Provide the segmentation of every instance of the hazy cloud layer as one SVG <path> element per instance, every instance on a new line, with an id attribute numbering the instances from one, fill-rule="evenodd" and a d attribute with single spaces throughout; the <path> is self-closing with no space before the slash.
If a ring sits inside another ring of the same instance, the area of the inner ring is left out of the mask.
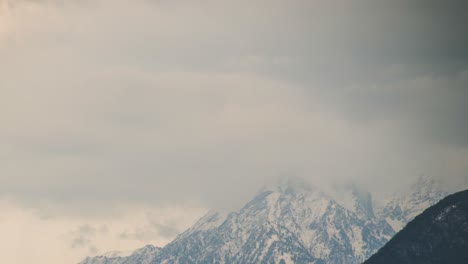
<path id="1" fill-rule="evenodd" d="M 0 142 L 1 146 L 0 195 L 19 201 L 26 205 L 61 214 L 107 214 L 118 204 L 137 204 L 158 205 L 196 200 L 208 207 L 232 205 L 246 198 L 263 183 L 281 175 L 296 175 L 321 184 L 325 179 L 352 180 L 377 188 L 396 188 L 423 173 L 445 179 L 451 185 L 468 173 L 468 68 L 466 3 L 462 1 L 391 1 L 143 1 L 64 1 L 4 1 L 0 2 Z"/>
<path id="2" fill-rule="evenodd" d="M 55 217 L 41 217 L 32 209 L 19 208 L 10 203 L 0 201 L 0 231 L 2 235 L 0 242 L 0 248 L 2 248 L 2 260 L 7 263 L 28 264 L 26 263 L 48 264 L 79 263 L 86 255 L 103 254 L 110 251 L 122 251 L 133 250 L 148 244 L 163 246 L 174 238 L 163 231 L 167 236 L 154 236 L 143 239 L 129 237 L 120 240 L 119 235 L 127 230 L 139 230 L 143 227 L 147 227 L 154 234 L 159 229 L 151 223 L 170 223 L 173 229 L 184 230 L 205 212 L 205 209 L 197 208 L 192 205 L 188 205 L 176 207 L 123 207 L 121 213 L 112 215 L 87 217 L 62 215 Z M 152 216 L 153 222 L 149 222 L 148 216 Z"/>

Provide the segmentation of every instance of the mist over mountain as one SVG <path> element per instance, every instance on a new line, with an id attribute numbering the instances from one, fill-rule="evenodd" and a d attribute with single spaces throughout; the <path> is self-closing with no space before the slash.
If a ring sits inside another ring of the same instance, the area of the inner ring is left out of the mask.
<path id="1" fill-rule="evenodd" d="M 411 185 L 409 190 L 403 192 L 399 192 L 387 197 L 383 207 L 378 208 L 378 212 L 379 216 L 392 226 L 395 231 L 399 231 L 410 221 L 425 209 L 441 200 L 443 198 L 448 195 L 448 192 L 444 190 L 440 183 L 433 178 L 425 176 L 421 176 Z"/>
<path id="2" fill-rule="evenodd" d="M 124 254 L 121 252 L 112 252 L 99 256 L 93 257 L 89 257 L 83 260 L 80 264 L 134 264 L 132 263 L 139 264 L 152 264 L 154 259 L 160 251 L 162 249 L 151 245 L 147 245 L 144 247 L 136 250 L 129 254 Z"/>
<path id="3" fill-rule="evenodd" d="M 374 205 L 371 194 L 353 185 L 346 185 L 331 193 L 327 193 L 320 189 L 298 180 L 285 181 L 265 187 L 239 210 L 228 212 L 209 212 L 190 228 L 176 237 L 171 243 L 146 255 L 136 252 L 127 257 L 113 257 L 101 256 L 88 258 L 79 264 L 92 264 L 191 263 L 284 263 L 347 264 L 362 263 L 384 245 L 406 222 L 411 220 L 413 214 L 417 214 L 443 197 L 445 193 L 439 189 L 433 180 L 428 178 L 421 178 L 412 187 L 412 191 L 404 194 L 395 194 L 385 206 L 381 207 Z"/>
<path id="4" fill-rule="evenodd" d="M 102 255 L 99 262 L 178 262 L 269 262 L 294 260 L 353 264 L 364 260 L 416 215 L 446 195 L 428 182 L 409 187 L 420 174 L 437 178 L 451 193 L 463 189 L 461 183 L 468 183 L 468 33 L 468 0 L 291 0 L 0 0 L 0 213 L 0 245 L 2 262 L 17 264 L 53 264 L 76 263 L 88 256 Z M 306 189 L 302 183 L 272 186 L 257 192 L 262 185 L 284 175 L 301 177 L 314 186 Z M 154 245 L 129 255 L 117 252 L 145 246 Z"/>
<path id="5" fill-rule="evenodd" d="M 461 264 L 468 263 L 468 189 L 449 196 L 429 208 L 419 215 L 397 234 L 381 249 L 367 261 L 363 264 L 393 264 L 397 263 L 406 264 Z"/>

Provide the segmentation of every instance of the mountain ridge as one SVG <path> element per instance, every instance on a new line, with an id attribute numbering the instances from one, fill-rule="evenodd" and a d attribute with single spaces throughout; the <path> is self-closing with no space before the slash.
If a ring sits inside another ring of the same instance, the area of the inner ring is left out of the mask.
<path id="1" fill-rule="evenodd" d="M 428 208 L 424 212 L 417 216 L 403 229 L 398 233 L 382 248 L 368 260 L 363 264 L 389 264 L 393 263 L 410 264 L 441 264 L 446 263 L 457 264 L 468 263 L 468 189 L 448 196 L 436 204 Z"/>
<path id="2" fill-rule="evenodd" d="M 400 217 L 404 221 L 407 217 L 404 210 L 418 211 L 421 206 L 415 199 L 393 199 L 390 209 L 380 209 L 373 206 L 371 194 L 353 185 L 345 186 L 346 203 L 337 200 L 319 188 L 291 181 L 263 188 L 255 197 L 238 210 L 230 212 L 209 212 L 190 228 L 180 234 L 170 243 L 149 257 L 147 262 L 132 262 L 126 257 L 124 262 L 117 258 L 102 262 L 84 262 L 79 264 L 100 264 L 213 263 L 321 263 L 343 264 L 361 263 L 383 246 L 398 230 L 391 226 L 384 212 L 391 212 L 393 217 Z M 438 197 L 443 194 L 433 188 L 423 188 L 421 192 L 437 192 L 423 194 L 429 197 Z M 402 211 L 400 216 L 396 215 L 397 209 Z M 408 206 L 413 201 L 414 207 Z"/>

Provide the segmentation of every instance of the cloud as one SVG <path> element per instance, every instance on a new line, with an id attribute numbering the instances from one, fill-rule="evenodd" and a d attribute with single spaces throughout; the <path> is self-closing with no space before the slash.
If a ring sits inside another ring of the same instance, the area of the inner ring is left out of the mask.
<path id="1" fill-rule="evenodd" d="M 148 225 L 148 214 L 154 217 L 158 216 L 161 223 L 168 223 L 173 220 L 178 230 L 188 228 L 194 221 L 207 211 L 202 208 L 198 208 L 188 205 L 176 207 L 168 206 L 163 208 L 154 206 L 148 207 L 137 206 L 127 207 L 120 207 L 121 214 L 84 216 L 78 215 L 69 216 L 65 214 L 61 214 L 44 218 L 37 214 L 36 209 L 18 208 L 17 204 L 11 202 L 0 200 L 0 208 L 2 212 L 0 220 L 0 230 L 2 237 L 0 244 L 2 250 L 2 259 L 8 263 L 35 263 L 40 264 L 63 263 L 77 263 L 88 255 L 101 255 L 112 250 L 126 251 L 136 249 L 148 244 L 163 246 L 174 238 L 173 236 L 155 236 L 148 240 L 142 241 L 130 238 L 124 240 L 115 238 L 125 230 L 136 230 L 140 227 Z"/>
<path id="2" fill-rule="evenodd" d="M 263 183 L 283 174 L 294 174 L 319 183 L 330 180 L 352 179 L 377 189 L 396 188 L 423 173 L 445 178 L 451 183 L 466 174 L 468 127 L 464 117 L 467 112 L 467 63 L 465 18 L 462 14 L 464 3 L 452 1 L 443 5 L 430 1 L 379 3 L 372 1 L 260 1 L 252 2 L 186 1 L 98 1 L 39 1 L 3 2 L 0 23 L 1 120 L 0 155 L 5 164 L 0 170 L 0 195 L 53 214 L 112 214 L 120 204 L 162 205 L 197 201 L 207 207 L 220 207 L 241 203 Z"/>
<path id="3" fill-rule="evenodd" d="M 168 224 L 152 223 L 148 226 L 139 228 L 133 232 L 124 231 L 118 235 L 118 238 L 123 239 L 133 239 L 141 241 L 146 241 L 161 237 L 168 238 L 172 238 L 184 230 L 179 230 Z"/>
<path id="4" fill-rule="evenodd" d="M 400 79 L 387 83 L 364 85 L 352 85 L 348 87 L 340 94 L 334 94 L 340 108 L 349 118 L 358 122 L 380 122 L 392 120 L 404 127 L 417 138 L 433 143 L 451 144 L 455 147 L 466 147 L 468 142 L 467 134 L 468 130 L 464 117 L 468 110 L 467 106 L 464 102 L 468 101 L 468 89 L 466 89 L 468 82 L 468 67 L 448 75 L 435 75 L 423 74 L 408 78 Z"/>
<path id="5" fill-rule="evenodd" d="M 183 214 L 174 214 L 174 208 L 171 208 L 172 213 L 165 215 L 160 212 L 155 213 L 147 212 L 146 211 L 144 224 L 141 224 L 131 230 L 126 229 L 119 233 L 117 237 L 124 240 L 134 240 L 141 241 L 147 243 L 156 239 L 161 239 L 161 238 L 170 240 L 182 232 L 183 232 L 186 227 L 187 223 Z"/>
<path id="6" fill-rule="evenodd" d="M 88 254 L 93 255 L 97 253 L 98 249 L 93 241 L 98 234 L 106 234 L 108 231 L 105 225 L 102 226 L 98 229 L 88 224 L 84 224 L 79 226 L 76 230 L 70 232 L 65 236 L 70 238 L 70 245 L 72 249 L 85 248 L 88 250 Z"/>
<path id="7" fill-rule="evenodd" d="M 57 0 L 0 0 L 0 210 L 0 248 L 4 249 L 3 260 L 8 263 L 76 263 L 86 255 L 137 248 L 147 244 L 162 246 L 211 208 L 238 207 L 264 184 L 284 175 L 301 177 L 318 185 L 334 182 L 350 182 L 379 193 L 402 188 L 421 174 L 437 177 L 454 190 L 461 188 L 468 171 L 468 49 L 466 1 L 376 1 L 364 0 L 342 1 L 291 1 L 263 0 L 247 1 Z"/>

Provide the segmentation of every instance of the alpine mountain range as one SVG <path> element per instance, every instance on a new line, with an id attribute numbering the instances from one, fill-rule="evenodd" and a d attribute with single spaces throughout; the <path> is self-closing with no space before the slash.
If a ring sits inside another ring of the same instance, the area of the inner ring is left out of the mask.
<path id="1" fill-rule="evenodd" d="M 340 188 L 338 193 L 317 188 L 300 181 L 289 181 L 264 188 L 239 210 L 230 212 L 209 212 L 190 228 L 176 237 L 173 241 L 161 248 L 149 245 L 135 251 L 129 255 L 107 254 L 102 256 L 88 257 L 78 264 L 130 264 L 221 263 L 272 263 L 355 264 L 363 262 L 375 253 L 409 222 L 427 208 L 435 204 L 447 195 L 433 178 L 421 177 L 411 187 L 411 191 L 394 194 L 379 206 L 375 204 L 370 193 L 351 184 Z"/>

